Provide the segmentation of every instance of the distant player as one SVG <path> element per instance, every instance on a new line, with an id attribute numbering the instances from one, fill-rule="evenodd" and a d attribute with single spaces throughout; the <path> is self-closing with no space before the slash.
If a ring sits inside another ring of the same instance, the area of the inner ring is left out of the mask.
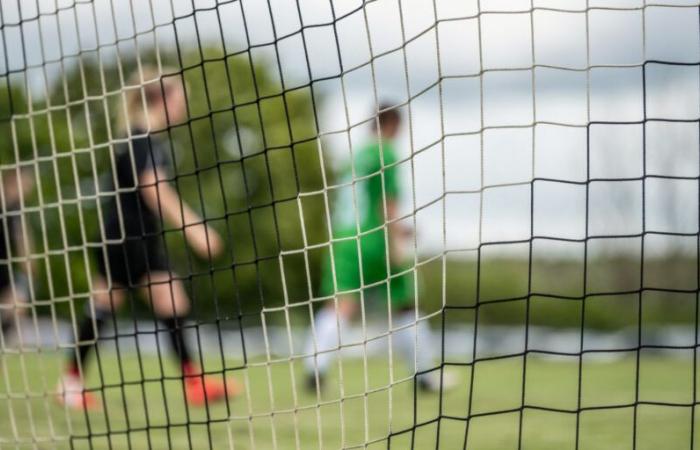
<path id="1" fill-rule="evenodd" d="M 401 275 L 406 268 L 401 253 L 410 232 L 397 222 L 401 189 L 397 164 L 399 159 L 393 142 L 400 129 L 401 118 L 398 112 L 382 105 L 376 120 L 373 124 L 373 136 L 370 144 L 356 151 L 353 159 L 338 180 L 342 186 L 331 205 L 332 219 L 332 243 L 329 257 L 323 267 L 321 290 L 322 296 L 337 296 L 337 310 L 334 302 L 330 301 L 315 315 L 314 328 L 307 341 L 306 353 L 316 355 L 305 360 L 307 387 L 315 390 L 317 383 L 322 386 L 333 357 L 338 352 L 339 340 L 338 323 L 342 330 L 360 308 L 360 288 L 369 303 L 376 299 L 389 299 L 393 310 L 393 327 L 410 326 L 392 335 L 393 344 L 412 371 L 424 371 L 432 368 L 434 352 L 430 346 L 421 347 L 416 353 L 416 330 L 423 339 L 429 337 L 430 329 L 425 321 L 416 322 L 412 271 Z M 439 389 L 439 377 L 436 371 L 416 378 L 420 387 L 427 390 Z"/>
<path id="2" fill-rule="evenodd" d="M 203 375 L 192 359 L 192 352 L 183 335 L 183 325 L 191 307 L 182 282 L 173 273 L 165 251 L 165 239 L 161 223 L 184 231 L 187 242 L 205 260 L 222 252 L 222 242 L 216 231 L 202 223 L 202 219 L 180 199 L 178 192 L 169 184 L 170 165 L 167 133 L 161 133 L 170 125 L 181 123 L 187 114 L 184 87 L 179 75 L 159 79 L 156 70 L 143 68 L 143 79 L 158 80 L 126 92 L 127 124 L 122 132 L 130 137 L 129 143 L 120 144 L 115 153 L 115 184 L 110 190 L 120 189 L 116 199 L 103 212 L 106 251 L 98 250 L 99 276 L 95 277 L 91 302 L 78 329 L 77 351 L 71 355 L 60 388 L 62 402 L 73 408 L 89 408 L 96 405 L 97 399 L 83 388 L 83 381 L 86 359 L 98 340 L 102 329 L 130 292 L 140 294 L 152 308 L 155 315 L 168 331 L 170 342 L 183 371 L 186 399 L 190 404 L 199 405 L 235 394 L 241 389 L 234 380 Z M 132 86 L 141 83 L 136 75 L 131 81 Z"/>
<path id="3" fill-rule="evenodd" d="M 26 303 L 29 299 L 29 283 L 27 276 L 33 269 L 34 265 L 28 256 L 31 252 L 32 242 L 32 237 L 30 233 L 25 233 L 22 226 L 21 217 L 19 216 L 21 199 L 31 194 L 34 187 L 34 180 L 29 170 L 25 169 L 13 170 L 2 173 L 2 194 L 0 198 L 0 322 L 2 334 L 6 344 L 11 336 L 10 330 L 16 330 L 16 336 L 20 333 L 19 323 L 20 317 L 24 315 L 27 309 Z M 28 258 L 19 265 L 13 265 L 9 258 Z"/>

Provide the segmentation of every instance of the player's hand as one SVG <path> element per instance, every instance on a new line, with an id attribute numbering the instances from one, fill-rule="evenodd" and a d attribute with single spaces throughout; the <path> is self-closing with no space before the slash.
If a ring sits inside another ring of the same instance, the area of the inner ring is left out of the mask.
<path id="1" fill-rule="evenodd" d="M 189 243 L 192 248 L 201 258 L 206 259 L 220 255 L 223 251 L 223 242 L 218 232 L 212 228 L 207 226 L 204 224 L 199 224 L 187 228 L 187 238 Z"/>
<path id="2" fill-rule="evenodd" d="M 390 257 L 393 264 L 399 265 L 404 263 L 409 256 L 410 252 L 411 242 L 414 235 L 413 228 L 399 222 L 395 222 L 390 226 L 389 233 Z"/>
<path id="3" fill-rule="evenodd" d="M 396 241 L 402 245 L 409 245 L 409 243 L 413 238 L 415 234 L 413 227 L 400 222 L 393 222 L 389 227 L 389 235 L 390 239 Z"/>
<path id="4" fill-rule="evenodd" d="M 402 240 L 408 240 L 412 239 L 415 233 L 413 227 L 406 225 L 399 224 L 398 230 L 398 235 L 397 237 Z"/>

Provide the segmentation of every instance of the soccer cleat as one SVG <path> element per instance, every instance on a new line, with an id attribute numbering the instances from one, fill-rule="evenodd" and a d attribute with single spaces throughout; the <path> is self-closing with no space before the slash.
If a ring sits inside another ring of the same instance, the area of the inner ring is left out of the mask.
<path id="1" fill-rule="evenodd" d="M 324 385 L 324 378 L 323 374 L 319 373 L 318 376 L 318 381 L 315 373 L 310 373 L 305 376 L 305 387 L 311 392 L 316 392 L 317 388 L 317 384 L 320 391 L 323 391 Z"/>
<path id="2" fill-rule="evenodd" d="M 82 381 L 79 375 L 68 373 L 62 377 L 58 384 L 57 391 L 58 395 L 57 399 L 58 403 L 71 409 L 76 410 L 99 410 L 101 406 L 97 396 L 90 392 L 85 391 Z"/>
<path id="3" fill-rule="evenodd" d="M 225 381 L 221 375 L 202 375 L 200 371 L 192 366 L 186 366 L 182 368 L 185 379 L 185 394 L 188 403 L 195 406 L 201 406 L 207 404 L 234 397 L 241 393 L 242 389 L 241 385 L 234 378 L 226 378 Z"/>
<path id="4" fill-rule="evenodd" d="M 430 393 L 438 393 L 442 388 L 442 391 L 447 391 L 457 387 L 458 381 L 452 372 L 444 371 L 441 378 L 440 372 L 432 372 L 418 376 L 417 381 L 419 390 Z"/>

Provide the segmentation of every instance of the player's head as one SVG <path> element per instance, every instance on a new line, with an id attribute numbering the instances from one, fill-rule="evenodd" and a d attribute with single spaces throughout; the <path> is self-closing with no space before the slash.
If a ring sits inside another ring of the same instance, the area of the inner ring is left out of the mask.
<path id="1" fill-rule="evenodd" d="M 392 108 L 391 105 L 385 104 L 379 104 L 379 112 L 373 124 L 373 131 L 378 136 L 385 139 L 394 139 L 400 130 L 401 120 L 401 116 L 398 110 Z"/>
<path id="2" fill-rule="evenodd" d="M 170 125 L 178 124 L 184 120 L 187 113 L 185 91 L 182 75 L 171 69 L 165 69 L 161 72 L 150 66 L 145 66 L 132 75 L 128 85 L 134 87 L 126 91 L 126 121 L 130 129 L 153 130 L 163 129 Z M 161 75 L 161 73 L 174 73 L 173 75 Z"/>

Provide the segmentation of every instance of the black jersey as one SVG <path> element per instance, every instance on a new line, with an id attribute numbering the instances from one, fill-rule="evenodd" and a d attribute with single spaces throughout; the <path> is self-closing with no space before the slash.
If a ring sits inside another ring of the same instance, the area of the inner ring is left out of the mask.
<path id="1" fill-rule="evenodd" d="M 113 181 L 109 182 L 108 191 L 119 190 L 114 201 L 105 208 L 104 213 L 106 236 L 111 242 L 98 252 L 98 268 L 101 274 L 122 286 L 132 288 L 138 286 L 150 271 L 170 271 L 165 249 L 165 239 L 161 232 L 161 216 L 158 211 L 151 210 L 141 197 L 141 190 L 148 186 L 142 186 L 139 180 L 145 172 L 157 170 L 161 174 L 170 172 L 172 166 L 167 145 L 158 138 L 146 136 L 132 140 L 131 145 L 123 144 L 118 148 L 115 160 L 116 164 L 116 187 Z"/>
<path id="2" fill-rule="evenodd" d="M 106 208 L 105 217 L 106 235 L 108 239 L 134 239 L 159 233 L 161 229 L 161 216 L 156 211 L 152 211 L 146 204 L 141 196 L 141 190 L 146 187 L 141 185 L 139 179 L 145 172 L 157 170 L 161 173 L 169 173 L 172 165 L 167 146 L 160 139 L 147 136 L 132 139 L 131 145 L 121 144 L 117 150 L 115 159 L 116 167 L 116 177 L 117 187 L 111 179 L 108 191 L 116 188 L 120 191 L 116 196 L 116 200 Z"/>

